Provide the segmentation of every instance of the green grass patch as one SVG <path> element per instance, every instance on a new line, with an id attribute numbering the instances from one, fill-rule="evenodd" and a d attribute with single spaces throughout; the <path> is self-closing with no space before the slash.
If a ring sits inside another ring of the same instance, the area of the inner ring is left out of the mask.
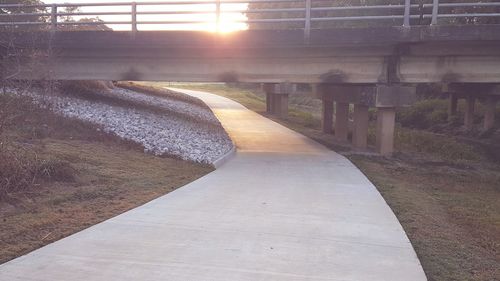
<path id="1" fill-rule="evenodd" d="M 400 109 L 397 114 L 397 121 L 401 123 L 404 127 L 421 129 L 425 129 L 429 128 L 434 125 L 438 124 L 447 123 L 448 114 L 447 110 L 448 106 L 447 100 L 437 99 L 427 99 L 425 100 L 419 101 L 412 106 L 407 108 Z"/>
<path id="2" fill-rule="evenodd" d="M 449 161 L 478 161 L 482 159 L 481 151 L 471 145 L 457 141 L 454 137 L 447 136 L 423 131 L 407 129 L 407 128 L 398 127 L 395 134 L 395 146 L 398 151 L 403 151 L 421 153 L 434 156 Z"/>

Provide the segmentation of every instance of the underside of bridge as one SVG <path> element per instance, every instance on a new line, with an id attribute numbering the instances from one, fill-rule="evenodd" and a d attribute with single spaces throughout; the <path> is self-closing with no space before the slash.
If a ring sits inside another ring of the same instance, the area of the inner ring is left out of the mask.
<path id="1" fill-rule="evenodd" d="M 368 112 L 369 107 L 377 107 L 377 151 L 387 156 L 392 153 L 396 107 L 411 105 L 415 98 L 415 86 L 420 83 L 438 83 L 450 96 L 450 115 L 455 114 L 457 98 L 465 98 L 468 104 L 465 125 L 470 126 L 476 99 L 487 103 L 484 129 L 493 127 L 495 100 L 500 91 L 496 84 L 500 82 L 500 27 L 496 25 L 473 25 L 468 26 L 424 26 L 369 28 L 343 28 L 327 30 L 312 30 L 309 40 L 305 41 L 301 30 L 252 30 L 227 35 L 198 32 L 122 32 L 108 31 L 46 32 L 10 34 L 0 33 L 2 41 L 10 41 L 16 48 L 26 50 L 24 57 L 3 56 L 3 74 L 12 72 L 11 79 L 176 81 L 197 82 L 251 82 L 264 84 L 269 112 L 282 117 L 288 113 L 288 95 L 295 90 L 294 84 L 303 83 L 312 84 L 317 98 L 323 100 L 323 132 L 334 133 L 338 141 L 347 141 L 350 126 L 348 117 L 350 103 L 354 108 L 352 134 L 352 142 L 355 149 L 364 150 L 367 144 Z"/>

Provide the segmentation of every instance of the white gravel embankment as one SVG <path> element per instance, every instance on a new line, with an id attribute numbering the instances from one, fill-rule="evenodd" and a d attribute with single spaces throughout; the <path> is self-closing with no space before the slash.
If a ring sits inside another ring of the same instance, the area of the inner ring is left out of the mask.
<path id="1" fill-rule="evenodd" d="M 200 163 L 211 164 L 233 148 L 232 142 L 218 121 L 209 108 L 187 102 L 155 96 L 151 96 L 120 88 L 115 88 L 106 93 L 96 93 L 105 97 L 104 102 L 97 99 L 87 100 L 81 97 L 60 94 L 48 95 L 41 95 L 35 90 L 25 94 L 33 98 L 36 103 L 50 108 L 56 113 L 67 117 L 80 119 L 100 126 L 104 131 L 115 134 L 119 137 L 144 145 L 145 151 L 157 155 L 169 155 Z"/>

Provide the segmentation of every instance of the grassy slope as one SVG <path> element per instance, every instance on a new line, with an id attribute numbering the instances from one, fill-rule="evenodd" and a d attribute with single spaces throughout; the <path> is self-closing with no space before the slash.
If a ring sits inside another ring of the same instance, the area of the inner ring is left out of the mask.
<path id="1" fill-rule="evenodd" d="M 4 262 L 140 205 L 192 181 L 210 172 L 211 168 L 179 160 L 144 154 L 141 147 L 134 144 L 124 142 L 115 137 L 103 133 L 91 125 L 75 120 L 58 117 L 46 110 L 37 109 L 30 106 L 23 106 L 24 101 L 18 101 L 17 115 L 2 136 L 2 149 L 11 149 L 29 152 L 26 161 L 38 161 L 44 163 L 62 163 L 71 174 L 61 178 L 51 177 L 38 178 L 30 187 L 10 190 L 0 198 L 0 224 L 7 227 L 0 227 L 0 263 Z M 4 97 L 0 97 L 0 104 L 5 104 Z M 54 175 L 60 165 L 55 165 Z M 20 152 L 16 157 L 24 157 Z"/>
<path id="2" fill-rule="evenodd" d="M 500 181 L 499 166 L 486 160 L 486 155 L 477 147 L 459 142 L 452 138 L 440 136 L 426 132 L 397 128 L 396 145 L 401 152 L 391 159 L 354 155 L 349 157 L 376 185 L 403 225 L 421 261 L 429 280 L 500 280 L 500 196 Z M 192 85 L 170 85 L 174 87 L 212 92 L 232 99 L 264 115 L 265 105 L 264 99 L 250 90 L 244 90 L 223 85 L 210 85 L 194 84 Z M 322 134 L 318 129 L 319 121 L 296 109 L 291 109 L 289 118 L 285 120 L 275 120 L 316 140 L 334 149 L 344 149 L 334 142 L 331 136 Z M 373 128 L 371 128 L 370 141 L 374 141 Z M 158 86 L 169 86 L 161 83 L 149 83 Z"/>
<path id="3" fill-rule="evenodd" d="M 349 157 L 370 179 L 377 187 L 399 219 L 412 243 L 430 280 L 498 280 L 500 273 L 498 266 L 500 259 L 498 252 L 500 240 L 500 175 L 493 170 L 478 170 L 474 168 L 455 166 L 443 163 L 433 165 L 430 162 L 391 160 L 353 156 Z"/>

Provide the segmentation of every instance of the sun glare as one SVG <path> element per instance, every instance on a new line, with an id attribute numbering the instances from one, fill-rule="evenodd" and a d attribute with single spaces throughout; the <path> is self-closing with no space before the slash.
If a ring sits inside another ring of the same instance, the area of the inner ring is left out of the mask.
<path id="1" fill-rule="evenodd" d="M 193 4 L 185 5 L 181 4 L 163 5 L 140 5 L 140 1 L 135 1 L 139 4 L 137 10 L 139 13 L 137 16 L 138 26 L 138 30 L 185 30 L 227 33 L 248 29 L 245 12 L 248 6 L 248 3 L 222 3 L 220 17 L 218 23 L 216 17 L 215 6 L 213 3 L 205 4 Z M 113 12 L 130 12 L 130 6 L 107 6 L 89 7 L 85 6 L 80 8 L 80 11 L 87 13 L 98 12 L 98 13 Z M 105 22 L 127 22 L 131 20 L 131 15 L 99 15 L 98 18 Z M 130 24 L 107 24 L 111 29 L 123 31 L 132 29 Z M 82 3 L 82 0 L 45 0 L 45 4 L 76 3 Z M 154 12 L 178 12 L 180 11 L 187 12 L 184 14 L 151 14 Z M 91 2 L 107 3 L 122 2 L 122 0 L 105 0 L 101 1 L 95 0 Z M 74 16 L 75 21 L 90 16 Z M 150 14 L 140 14 L 140 12 L 152 13 Z"/>

